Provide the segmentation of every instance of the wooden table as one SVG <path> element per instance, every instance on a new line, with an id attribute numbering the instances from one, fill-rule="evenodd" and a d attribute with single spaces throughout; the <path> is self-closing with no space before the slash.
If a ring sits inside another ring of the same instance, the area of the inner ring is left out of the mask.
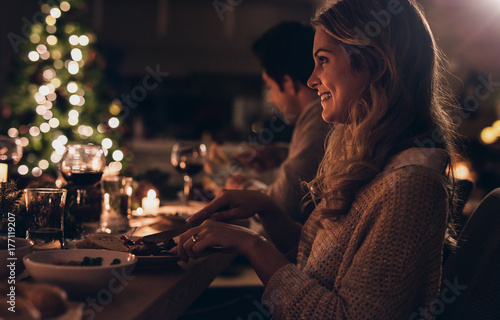
<path id="1" fill-rule="evenodd" d="M 230 264 L 235 256 L 219 253 L 185 264 L 181 262 L 163 269 L 154 270 L 150 269 L 144 270 L 134 270 L 131 275 L 133 279 L 124 281 L 124 290 L 115 294 L 110 297 L 104 294 L 93 296 L 80 301 L 86 302 L 83 319 L 101 319 L 105 320 L 114 319 L 126 320 L 149 319 L 177 319 L 209 285 L 216 276 Z"/>
<path id="2" fill-rule="evenodd" d="M 196 260 L 189 261 L 187 264 L 182 262 L 172 263 L 166 267 L 159 268 L 137 269 L 131 273 L 132 280 L 124 280 L 123 291 L 108 296 L 109 291 L 99 294 L 93 297 L 87 297 L 82 300 L 86 304 L 82 320 L 100 319 L 105 320 L 113 319 L 128 320 L 151 319 L 177 319 L 195 300 L 225 268 L 227 268 L 235 256 L 226 254 L 218 253 Z M 133 219 L 130 225 L 140 225 L 133 235 L 142 236 L 167 229 L 175 225 L 166 220 L 159 218 L 153 223 L 146 219 Z M 170 207 L 165 207 L 162 209 L 180 210 L 187 211 L 183 206 Z M 194 206 L 187 208 L 197 211 Z M 141 220 L 147 225 L 139 224 Z"/>

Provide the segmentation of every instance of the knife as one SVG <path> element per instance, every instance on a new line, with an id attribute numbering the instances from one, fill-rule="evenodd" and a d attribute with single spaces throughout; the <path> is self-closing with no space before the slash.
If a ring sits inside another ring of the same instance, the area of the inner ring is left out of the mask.
<path id="1" fill-rule="evenodd" d="M 192 228 L 200 225 L 202 221 L 198 220 L 187 222 L 179 226 L 174 227 L 165 231 L 145 236 L 142 238 L 143 242 L 159 243 L 168 241 L 168 240 L 177 236 Z"/>
<path id="2" fill-rule="evenodd" d="M 165 231 L 149 235 L 143 237 L 142 240 L 144 244 L 150 243 L 159 244 L 157 243 L 165 242 L 174 237 L 177 236 L 194 227 L 201 225 L 202 221 L 200 220 L 194 220 L 196 221 L 187 222 L 184 224 L 170 229 Z M 237 254 L 235 247 L 218 246 L 214 246 L 206 249 L 205 251 L 208 253 L 216 253 Z"/>

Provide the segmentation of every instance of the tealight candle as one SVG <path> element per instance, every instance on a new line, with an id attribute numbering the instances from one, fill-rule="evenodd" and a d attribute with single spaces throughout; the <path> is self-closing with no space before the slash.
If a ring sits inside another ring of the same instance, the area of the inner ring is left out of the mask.
<path id="1" fill-rule="evenodd" d="M 0 182 L 7 182 L 8 172 L 8 165 L 5 163 L 0 163 Z"/>
<path id="2" fill-rule="evenodd" d="M 142 208 L 145 214 L 146 213 L 153 214 L 157 214 L 159 209 L 160 200 L 156 197 L 156 192 L 153 190 L 149 190 L 147 196 L 148 197 L 143 198 L 142 201 Z"/>

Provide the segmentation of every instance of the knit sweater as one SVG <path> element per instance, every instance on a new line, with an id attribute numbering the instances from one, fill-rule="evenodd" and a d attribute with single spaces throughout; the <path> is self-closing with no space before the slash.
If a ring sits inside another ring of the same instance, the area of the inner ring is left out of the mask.
<path id="1" fill-rule="evenodd" d="M 428 149 L 414 149 L 403 151 L 373 180 L 356 195 L 348 214 L 335 218 L 324 218 L 317 210 L 313 212 L 303 228 L 298 248 L 297 263 L 285 265 L 272 276 L 265 290 L 262 300 L 272 312 L 274 319 L 409 319 L 421 308 L 426 309 L 438 296 L 440 283 L 442 251 L 446 226 L 448 201 L 442 174 L 446 160 L 444 151 L 433 149 L 431 156 Z"/>

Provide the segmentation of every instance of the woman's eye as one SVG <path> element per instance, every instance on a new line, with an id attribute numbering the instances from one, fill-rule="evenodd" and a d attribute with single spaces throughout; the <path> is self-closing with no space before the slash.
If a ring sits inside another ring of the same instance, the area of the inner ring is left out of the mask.
<path id="1" fill-rule="evenodd" d="M 317 58 L 320 65 L 322 65 L 328 62 L 328 59 L 327 58 L 322 56 L 318 56 Z"/>

